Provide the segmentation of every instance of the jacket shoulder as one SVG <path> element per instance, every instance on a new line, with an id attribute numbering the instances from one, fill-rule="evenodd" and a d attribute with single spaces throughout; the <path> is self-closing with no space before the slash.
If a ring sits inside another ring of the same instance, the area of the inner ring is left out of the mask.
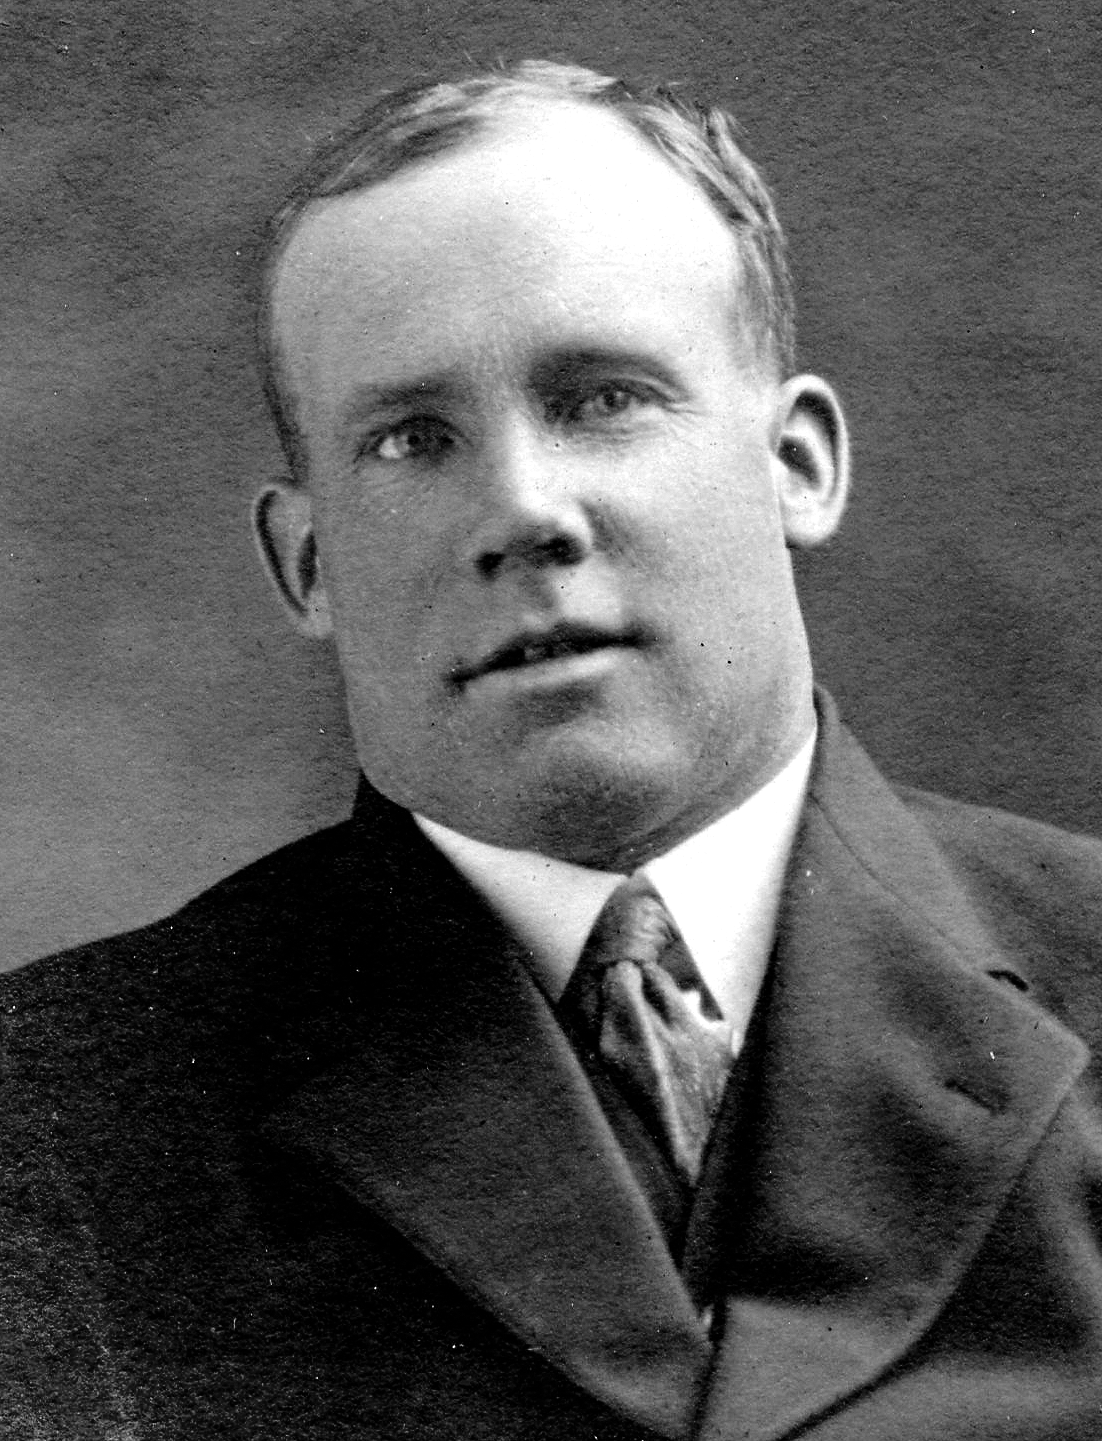
<path id="1" fill-rule="evenodd" d="M 971 805 L 921 791 L 898 788 L 900 799 L 933 840 L 988 934 L 1013 958 L 1037 996 L 1081 1033 L 1102 1034 L 1102 841 L 997 809 Z"/>
<path id="2" fill-rule="evenodd" d="M 347 864 L 349 822 L 345 822 L 290 843 L 216 882 L 167 916 L 128 931 L 96 939 L 28 963 L 0 976 L 0 993 L 30 995 L 73 983 L 88 970 L 106 966 L 116 972 L 184 954 L 189 948 L 213 945 L 220 951 L 232 950 L 235 939 L 242 935 L 278 934 L 288 915 L 300 914 L 303 899 L 317 893 L 317 887 Z"/>
<path id="3" fill-rule="evenodd" d="M 219 881 L 173 913 L 150 924 L 45 957 L 0 976 L 0 1051 L 7 1076 L 33 1072 L 45 1086 L 51 1076 L 105 1065 L 120 1076 L 139 1065 L 173 1065 L 186 1050 L 190 1058 L 213 1047 L 229 1050 L 242 1039 L 264 1033 L 264 1021 L 290 1006 L 308 1005 L 322 978 L 308 963 L 313 955 L 326 957 L 326 970 L 341 963 L 340 945 L 333 941 L 353 908 L 370 908 L 371 894 L 362 877 L 371 862 L 351 844 L 348 821 L 285 846 Z"/>
<path id="4" fill-rule="evenodd" d="M 901 786 L 896 791 L 913 816 L 922 823 L 965 878 L 972 877 L 976 885 L 989 887 L 1011 903 L 1016 898 L 1032 907 L 1054 903 L 1063 911 L 1069 903 L 1095 913 L 1102 905 L 1102 841 L 995 808 L 974 805 Z"/>

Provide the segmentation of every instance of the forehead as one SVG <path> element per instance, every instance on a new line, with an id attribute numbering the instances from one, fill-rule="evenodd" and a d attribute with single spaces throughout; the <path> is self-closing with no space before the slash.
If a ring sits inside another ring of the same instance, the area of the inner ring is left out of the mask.
<path id="1" fill-rule="evenodd" d="M 728 315 L 735 268 L 734 239 L 706 196 L 616 115 L 576 103 L 515 103 L 460 148 L 401 172 L 376 186 L 318 202 L 306 211 L 285 248 L 273 284 L 273 321 L 295 387 L 311 384 L 327 356 L 372 333 L 390 365 L 405 356 L 413 369 L 431 359 L 437 367 L 464 356 L 479 337 L 498 336 L 504 344 L 545 327 L 582 330 L 689 324 L 700 306 Z"/>

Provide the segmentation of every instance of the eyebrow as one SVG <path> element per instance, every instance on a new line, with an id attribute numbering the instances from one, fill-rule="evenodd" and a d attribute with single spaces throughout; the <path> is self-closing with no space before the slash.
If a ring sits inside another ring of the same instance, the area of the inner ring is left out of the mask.
<path id="1" fill-rule="evenodd" d="M 645 374 L 675 390 L 683 388 L 683 384 L 671 365 L 653 352 L 627 346 L 623 347 L 565 346 L 538 360 L 531 368 L 530 381 L 537 391 L 542 392 L 562 384 L 600 374 L 627 371 Z"/>
<path id="2" fill-rule="evenodd" d="M 348 424 L 362 416 L 376 411 L 401 410 L 453 396 L 462 385 L 457 371 L 446 370 L 432 373 L 405 381 L 370 383 L 356 386 L 340 408 L 339 417 L 341 423 Z"/>

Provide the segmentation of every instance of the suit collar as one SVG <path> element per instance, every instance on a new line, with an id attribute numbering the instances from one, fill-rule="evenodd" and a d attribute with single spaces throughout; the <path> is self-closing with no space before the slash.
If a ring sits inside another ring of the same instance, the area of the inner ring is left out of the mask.
<path id="1" fill-rule="evenodd" d="M 1087 1059 L 1084 1045 L 1000 976 L 1012 969 L 932 841 L 843 731 L 828 704 L 810 799 L 794 857 L 760 1038 L 760 1069 L 740 1117 L 726 1112 L 689 1237 L 689 1265 L 700 1268 L 702 1251 L 730 1277 L 728 1322 L 701 1435 L 776 1441 L 873 1382 L 915 1345 L 950 1299 L 1024 1166 Z M 741 1187 L 733 1225 L 730 1192 Z"/>
<path id="2" fill-rule="evenodd" d="M 374 870 L 372 890 L 382 901 L 362 945 L 378 962 L 375 991 L 358 1035 L 345 1028 L 340 1053 L 269 1118 L 264 1129 L 281 1144 L 307 1152 L 326 1172 L 408 1238 L 479 1303 L 594 1396 L 663 1436 L 686 1435 L 699 1402 L 712 1352 L 667 1248 L 569 1045 L 507 936 L 491 921 L 474 895 L 401 813 L 361 800 L 353 826 Z"/>

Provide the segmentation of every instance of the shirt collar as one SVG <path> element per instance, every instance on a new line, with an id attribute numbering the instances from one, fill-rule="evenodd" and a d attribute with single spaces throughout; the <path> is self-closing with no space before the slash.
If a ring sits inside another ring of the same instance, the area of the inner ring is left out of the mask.
<path id="1" fill-rule="evenodd" d="M 641 868 L 666 904 L 697 967 L 732 1028 L 736 1048 L 748 1023 L 769 961 L 787 864 L 800 817 L 815 743 L 814 732 L 782 770 L 743 803 Z M 529 952 L 534 975 L 552 1002 L 561 996 L 598 913 L 624 876 L 528 852 L 501 848 L 464 836 L 420 815 L 414 815 L 418 826 L 458 869 Z"/>

